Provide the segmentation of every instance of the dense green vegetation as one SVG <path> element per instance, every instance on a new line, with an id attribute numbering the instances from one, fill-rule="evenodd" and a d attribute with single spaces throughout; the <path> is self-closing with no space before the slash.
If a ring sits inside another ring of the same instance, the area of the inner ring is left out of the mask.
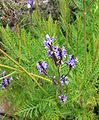
<path id="1" fill-rule="evenodd" d="M 0 103 L 8 101 L 12 106 L 7 113 L 11 112 L 13 117 L 18 117 L 18 120 L 98 120 L 98 110 L 95 110 L 99 107 L 98 102 L 99 100 L 98 95 L 99 91 L 98 88 L 98 84 L 99 76 L 98 78 L 99 66 L 99 23 L 98 18 L 99 14 L 98 7 L 98 0 L 91 1 L 87 0 L 59 0 L 59 18 L 53 21 L 53 16 L 49 15 L 48 19 L 47 19 L 40 15 L 38 8 L 32 13 L 31 21 L 31 25 L 27 25 L 27 26 L 21 28 L 21 24 L 17 24 L 16 29 L 12 32 L 8 25 L 4 28 L 0 22 L 0 73 L 7 71 L 7 76 L 1 77 L 0 75 L 0 83 L 2 84 L 4 77 L 13 76 L 13 81 L 4 89 L 0 88 Z M 66 74 L 68 70 L 65 62 L 68 58 L 68 55 L 72 54 L 79 59 L 74 69 L 69 73 L 68 78 L 69 83 L 68 86 L 68 91 L 67 89 L 67 85 L 64 89 L 64 93 L 67 94 L 67 99 L 65 103 L 60 103 L 58 96 L 60 95 L 58 89 L 57 85 L 52 85 L 52 79 L 44 75 L 39 74 L 36 68 L 36 64 L 40 61 L 46 61 L 49 66 L 48 70 L 48 74 L 52 76 L 56 76 L 58 82 L 58 75 L 57 68 L 54 64 L 53 60 L 50 59 L 47 54 L 47 51 L 44 46 L 45 36 L 47 34 L 56 39 L 53 44 L 56 46 L 60 46 L 60 48 L 65 47 L 67 51 L 67 55 L 64 60 L 64 64 L 60 66 L 60 74 Z M 14 112 L 12 112 L 14 108 Z"/>

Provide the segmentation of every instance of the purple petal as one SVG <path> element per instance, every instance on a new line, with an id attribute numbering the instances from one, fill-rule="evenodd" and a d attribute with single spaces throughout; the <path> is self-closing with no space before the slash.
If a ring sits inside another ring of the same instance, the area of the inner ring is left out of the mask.
<path id="1" fill-rule="evenodd" d="M 44 41 L 44 46 L 47 48 L 49 48 L 50 45 L 52 45 L 52 43 L 54 40 L 54 38 L 51 38 L 47 33 L 46 37 L 46 41 Z"/>
<path id="2" fill-rule="evenodd" d="M 48 50 L 48 56 L 51 57 L 53 52 L 50 50 Z"/>
<path id="3" fill-rule="evenodd" d="M 8 85 L 8 81 L 9 83 L 8 78 L 5 78 L 3 82 L 7 85 Z"/>
<path id="4" fill-rule="evenodd" d="M 62 95 L 60 97 L 59 95 L 60 102 L 66 102 L 67 98 L 66 96 Z"/>
<path id="5" fill-rule="evenodd" d="M 43 65 L 44 69 L 47 69 L 48 68 L 48 64 L 46 62 L 42 62 L 42 67 Z"/>
<path id="6" fill-rule="evenodd" d="M 36 66 L 39 71 L 41 68 L 40 64 L 38 63 L 37 62 L 37 66 Z"/>
<path id="7" fill-rule="evenodd" d="M 49 46 L 47 41 L 44 41 L 44 46 L 48 48 Z"/>
<path id="8" fill-rule="evenodd" d="M 33 4 L 34 0 L 28 0 L 28 2 L 27 7 L 30 8 L 34 5 Z"/>
<path id="9" fill-rule="evenodd" d="M 41 61 L 37 63 L 36 67 L 38 71 L 42 74 L 46 74 L 45 75 L 47 74 L 46 69 L 48 68 L 48 64 L 44 61 L 43 62 Z"/>
<path id="10" fill-rule="evenodd" d="M 52 42 L 56 39 L 54 37 L 50 37 L 47 33 L 46 38 L 46 40 L 50 42 Z"/>
<path id="11" fill-rule="evenodd" d="M 63 45 L 62 52 L 62 56 L 63 58 L 67 56 L 66 55 L 67 52 L 64 46 Z"/>
<path id="12" fill-rule="evenodd" d="M 74 68 L 76 64 L 77 61 L 78 63 L 78 59 L 76 57 L 75 59 L 73 55 L 69 55 L 69 59 L 66 63 L 70 68 Z"/>
<path id="13" fill-rule="evenodd" d="M 34 0 L 28 0 L 28 5 L 29 3 L 32 7 Z"/>
<path id="14" fill-rule="evenodd" d="M 69 81 L 68 83 L 67 76 L 65 77 L 63 74 L 60 78 L 60 82 L 62 86 L 65 84 L 67 84 L 68 86 Z"/>
<path id="15" fill-rule="evenodd" d="M 60 56 L 60 52 L 58 46 L 55 46 L 54 48 L 54 52 L 55 56 L 59 59 L 62 58 Z"/>
<path id="16" fill-rule="evenodd" d="M 7 78 L 7 81 L 10 83 L 13 79 L 14 78 L 11 77 Z"/>
<path id="17" fill-rule="evenodd" d="M 2 85 L 2 89 L 5 89 L 6 87 L 6 85 L 3 81 L 1 87 Z"/>

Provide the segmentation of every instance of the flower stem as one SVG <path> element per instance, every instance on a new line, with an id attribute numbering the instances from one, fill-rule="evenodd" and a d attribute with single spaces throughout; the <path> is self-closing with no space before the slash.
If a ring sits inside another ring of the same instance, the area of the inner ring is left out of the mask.
<path id="1" fill-rule="evenodd" d="M 63 91 L 62 92 L 62 87 L 60 81 L 60 69 L 59 71 L 60 67 L 57 67 L 58 71 L 59 79 L 59 83 L 60 95 L 62 95 Z"/>
<path id="2" fill-rule="evenodd" d="M 84 58 L 85 70 L 85 76 L 84 76 L 86 79 L 87 69 L 87 43 L 86 38 L 87 40 L 86 35 L 86 0 L 83 0 L 84 14 L 83 12 L 84 16 L 84 56 L 85 60 Z"/>
<path id="3" fill-rule="evenodd" d="M 65 77 L 68 76 L 71 70 L 71 68 L 69 68 L 69 70 L 65 76 Z"/>

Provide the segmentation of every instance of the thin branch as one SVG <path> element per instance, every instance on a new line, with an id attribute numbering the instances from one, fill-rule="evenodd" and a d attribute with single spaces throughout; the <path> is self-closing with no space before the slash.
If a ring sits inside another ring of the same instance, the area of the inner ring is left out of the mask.
<path id="1" fill-rule="evenodd" d="M 36 77 L 34 77 L 23 67 L 16 61 L 6 53 L 2 50 L 0 48 L 0 52 L 4 54 L 7 58 L 17 65 L 20 69 L 26 73 L 32 80 L 33 81 L 39 86 L 40 89 L 41 87 L 41 90 L 45 92 L 47 94 L 48 94 L 47 90 L 46 92 L 45 89 L 43 89 L 40 85 L 35 78 Z"/>
<path id="2" fill-rule="evenodd" d="M 86 16 L 87 12 L 86 7 L 86 0 L 83 0 L 84 14 L 83 12 L 84 16 L 84 57 L 85 71 L 85 76 L 84 76 L 86 79 L 87 69 L 86 70 L 87 67 L 87 42 L 86 38 L 87 40 L 86 35 Z"/>

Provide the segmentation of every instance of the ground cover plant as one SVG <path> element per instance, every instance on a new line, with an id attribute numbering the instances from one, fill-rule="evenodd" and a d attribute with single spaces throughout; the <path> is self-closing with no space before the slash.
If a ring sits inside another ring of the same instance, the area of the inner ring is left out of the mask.
<path id="1" fill-rule="evenodd" d="M 81 1 L 75 0 L 70 1 L 66 0 L 59 0 L 59 10 L 60 12 L 58 20 L 53 20 L 53 16 L 49 15 L 48 19 L 43 18 L 40 13 L 38 7 L 32 14 L 31 22 L 31 26 L 21 28 L 21 25 L 17 25 L 15 31 L 11 31 L 11 27 L 10 29 L 9 26 L 4 27 L 0 26 L 0 88 L 0 103 L 2 104 L 9 101 L 10 106 L 4 115 L 3 119 L 8 119 L 9 117 L 13 117 L 13 119 L 24 120 L 98 120 L 98 106 L 99 102 L 98 95 L 99 91 L 98 88 L 99 56 L 99 46 L 98 37 L 99 39 L 98 21 L 97 19 L 99 14 L 98 9 L 98 0 L 93 1 L 85 0 Z M 72 10 L 70 9 L 72 6 Z"/>

